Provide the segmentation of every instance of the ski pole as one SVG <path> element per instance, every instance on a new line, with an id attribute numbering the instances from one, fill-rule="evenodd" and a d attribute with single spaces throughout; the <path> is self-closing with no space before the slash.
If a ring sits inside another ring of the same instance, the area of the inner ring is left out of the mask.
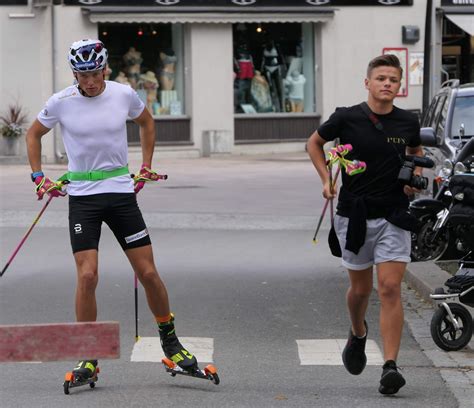
<path id="1" fill-rule="evenodd" d="M 11 263 L 30 234 L 34 227 L 37 223 L 44 212 L 54 197 L 50 196 L 43 207 L 38 214 L 30 227 L 9 259 L 4 267 L 0 273 L 0 278 L 4 274 Z"/>
<path id="2" fill-rule="evenodd" d="M 38 222 L 44 212 L 54 197 L 50 195 L 47 201 L 34 220 L 32 224 L 26 233 L 13 253 L 0 273 L 0 277 L 2 277 L 15 257 L 35 226 Z M 69 181 L 65 180 L 60 182 L 61 186 L 69 183 Z"/>
<path id="3" fill-rule="evenodd" d="M 333 227 L 334 221 L 334 215 L 333 202 L 333 198 L 331 198 L 330 201 L 330 215 L 331 227 Z M 333 188 L 332 175 L 332 168 L 329 175 L 330 185 L 330 192 L 332 193 L 334 192 Z M 339 170 L 339 167 L 338 168 Z"/>
<path id="4" fill-rule="evenodd" d="M 313 239 L 313 243 L 317 243 L 317 239 L 316 238 L 322 224 L 322 221 L 325 215 L 328 206 L 331 201 L 331 211 L 333 210 L 332 207 L 333 204 L 332 199 L 326 199 L 326 202 L 323 208 L 323 210 L 319 219 Z M 338 168 L 335 175 L 334 180 L 332 180 L 332 169 L 330 169 L 329 174 L 330 179 L 331 191 L 335 186 L 336 182 L 340 172 L 340 167 L 338 167 Z"/>
<path id="5" fill-rule="evenodd" d="M 138 278 L 136 273 L 134 273 L 134 281 L 135 307 L 135 339 L 136 343 L 139 339 L 138 330 Z"/>

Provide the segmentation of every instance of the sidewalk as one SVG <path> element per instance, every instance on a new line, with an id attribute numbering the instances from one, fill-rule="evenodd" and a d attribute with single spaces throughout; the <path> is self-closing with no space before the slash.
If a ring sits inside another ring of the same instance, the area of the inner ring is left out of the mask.
<path id="1" fill-rule="evenodd" d="M 411 302 L 416 302 L 416 299 L 410 299 L 410 295 L 408 290 L 404 292 L 406 308 L 406 320 L 411 330 L 413 335 L 424 351 L 425 355 L 432 361 L 435 367 L 439 368 L 442 376 L 458 400 L 460 408 L 472 407 L 474 399 L 474 340 L 472 339 L 467 347 L 461 351 L 447 352 L 439 349 L 432 340 L 429 327 L 436 304 L 429 296 L 435 288 L 444 286 L 444 282 L 452 275 L 438 267 L 434 262 L 409 263 L 405 277 L 405 281 L 408 287 L 415 290 L 422 299 L 425 307 L 410 308 Z M 474 317 L 474 308 L 468 308 Z"/>

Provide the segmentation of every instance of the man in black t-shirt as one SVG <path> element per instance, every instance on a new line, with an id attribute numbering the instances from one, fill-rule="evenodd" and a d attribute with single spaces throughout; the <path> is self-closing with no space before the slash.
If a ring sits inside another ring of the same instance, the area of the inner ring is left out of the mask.
<path id="1" fill-rule="evenodd" d="M 377 268 L 378 290 L 381 305 L 380 316 L 380 328 L 382 336 L 385 362 L 379 388 L 381 394 L 395 394 L 406 382 L 397 369 L 396 361 L 399 351 L 404 319 L 401 298 L 401 282 L 410 258 L 411 240 L 406 221 L 406 212 L 409 200 L 407 196 L 418 191 L 396 180 L 406 154 L 422 156 L 423 152 L 420 143 L 418 118 L 414 115 L 394 106 L 393 102 L 401 86 L 402 70 L 398 58 L 393 55 L 384 55 L 375 58 L 369 63 L 365 83 L 368 94 L 367 104 L 337 109 L 331 116 L 309 139 L 307 146 L 308 152 L 323 183 L 323 196 L 327 199 L 335 198 L 336 193 L 331 186 L 323 147 L 325 143 L 338 139 L 340 144 L 351 144 L 353 149 L 345 158 L 363 161 L 368 165 L 365 172 L 350 176 L 342 172 L 342 182 L 334 225 L 342 252 L 342 264 L 348 269 L 350 284 L 347 294 L 347 303 L 352 324 L 342 357 L 346 369 L 353 375 L 361 374 L 366 364 L 365 346 L 368 330 L 365 314 L 372 289 L 373 264 Z M 421 168 L 416 168 L 414 173 L 421 175 Z"/>

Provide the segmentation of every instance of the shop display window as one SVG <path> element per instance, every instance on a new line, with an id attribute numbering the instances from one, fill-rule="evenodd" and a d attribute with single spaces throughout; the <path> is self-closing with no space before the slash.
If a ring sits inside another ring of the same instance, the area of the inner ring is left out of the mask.
<path id="1" fill-rule="evenodd" d="M 271 23 L 265 24 L 243 23 L 233 25 L 234 71 L 234 109 L 235 113 L 253 114 L 258 113 L 290 113 L 315 112 L 314 77 L 314 50 L 313 25 L 309 23 Z"/>
<path id="2" fill-rule="evenodd" d="M 109 52 L 109 59 L 107 79 L 130 85 L 135 89 L 140 97 L 154 116 L 169 115 L 184 115 L 184 101 L 182 28 L 182 24 L 137 24 L 105 23 L 99 25 L 99 38 L 106 46 Z"/>

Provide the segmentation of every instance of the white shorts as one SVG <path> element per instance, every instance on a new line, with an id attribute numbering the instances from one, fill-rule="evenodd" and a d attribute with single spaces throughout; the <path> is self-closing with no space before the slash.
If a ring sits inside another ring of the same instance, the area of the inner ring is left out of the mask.
<path id="1" fill-rule="evenodd" d="M 355 254 L 351 251 L 345 249 L 346 241 L 346 236 L 349 218 L 336 215 L 334 221 L 334 227 L 339 240 L 342 252 L 342 265 L 347 268 L 353 270 L 363 270 L 380 263 L 392 261 L 409 263 L 411 260 L 411 233 L 396 226 L 390 223 L 384 218 L 371 219 L 367 220 L 367 231 L 364 245 L 360 248 L 359 253 Z"/>

